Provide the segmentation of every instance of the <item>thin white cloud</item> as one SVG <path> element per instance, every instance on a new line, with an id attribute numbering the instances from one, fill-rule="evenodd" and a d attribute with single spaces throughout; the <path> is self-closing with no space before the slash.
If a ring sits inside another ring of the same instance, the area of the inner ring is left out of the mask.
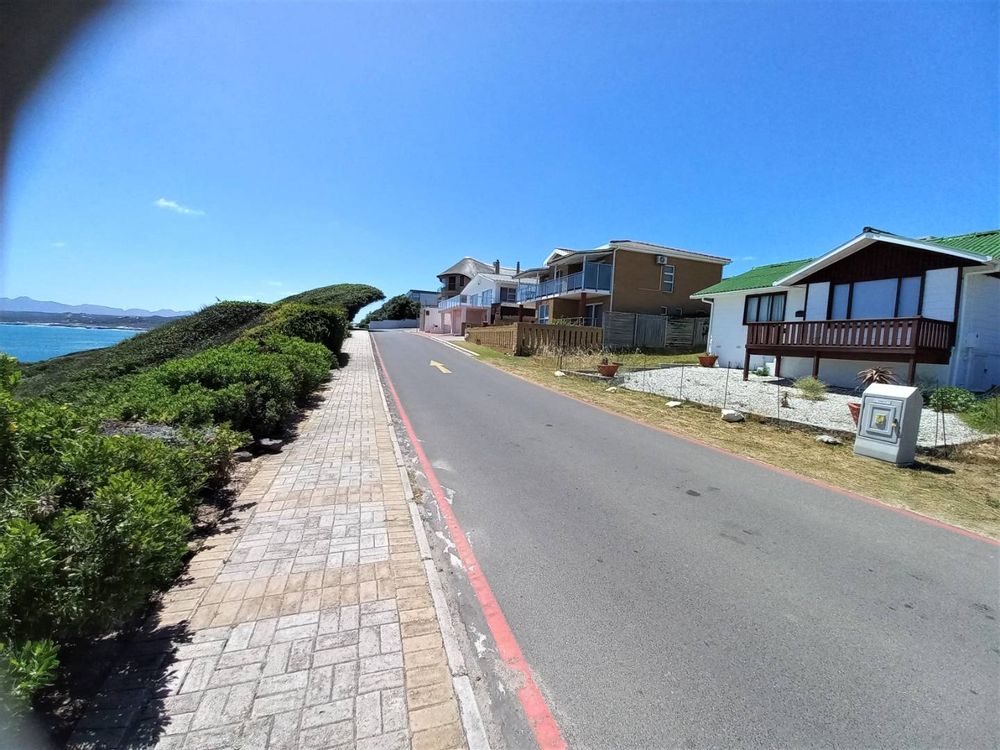
<path id="1" fill-rule="evenodd" d="M 755 256 L 743 256 L 740 260 L 747 261 L 752 261 L 757 259 L 757 257 Z"/>
<path id="2" fill-rule="evenodd" d="M 160 197 L 153 203 L 156 207 L 174 212 L 179 214 L 197 216 L 201 216 L 205 215 L 205 211 L 198 209 L 185 206 L 175 201 Z"/>
<path id="3" fill-rule="evenodd" d="M 279 281 L 270 281 L 266 282 L 268 286 L 275 287 L 279 287 L 283 286 L 283 282 Z"/>
<path id="4" fill-rule="evenodd" d="M 61 241 L 56 241 L 58 242 L 53 242 L 51 243 L 51 247 L 56 248 L 61 248 L 66 247 L 66 243 Z"/>

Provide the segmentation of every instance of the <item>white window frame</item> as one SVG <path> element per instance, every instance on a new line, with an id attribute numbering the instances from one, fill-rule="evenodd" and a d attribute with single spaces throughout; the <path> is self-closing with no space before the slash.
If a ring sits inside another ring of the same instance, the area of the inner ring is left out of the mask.
<path id="1" fill-rule="evenodd" d="M 665 293 L 673 293 L 675 286 L 675 274 L 676 276 L 675 266 L 670 264 L 665 264 L 661 266 L 661 290 Z"/>

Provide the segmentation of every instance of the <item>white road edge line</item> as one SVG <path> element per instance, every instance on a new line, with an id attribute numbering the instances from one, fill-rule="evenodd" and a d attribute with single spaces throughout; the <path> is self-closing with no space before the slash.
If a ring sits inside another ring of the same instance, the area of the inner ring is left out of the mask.
<path id="1" fill-rule="evenodd" d="M 403 484 L 404 492 L 425 570 L 427 575 L 436 614 L 440 626 L 450 673 L 451 674 L 469 750 L 491 750 L 480 710 L 468 676 L 460 646 L 454 628 L 441 580 L 431 556 L 430 547 L 414 496 L 410 480 L 399 444 L 389 408 L 384 385 L 378 372 L 378 362 L 376 358 L 376 377 L 393 448 Z M 368 340 L 374 358 L 374 344 L 369 333 Z M 452 347 L 464 352 L 460 347 Z"/>
<path id="2" fill-rule="evenodd" d="M 472 357 L 479 358 L 480 354 L 463 348 L 447 340 L 434 338 L 430 334 L 416 333 L 416 335 L 419 335 L 449 347 L 467 356 Z"/>

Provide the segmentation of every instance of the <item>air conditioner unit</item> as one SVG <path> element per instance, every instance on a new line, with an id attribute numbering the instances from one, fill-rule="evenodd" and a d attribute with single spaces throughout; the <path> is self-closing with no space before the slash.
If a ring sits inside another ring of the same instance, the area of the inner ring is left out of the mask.
<path id="1" fill-rule="evenodd" d="M 656 255 L 656 263 L 660 265 L 666 265 L 668 262 L 668 257 L 664 255 Z"/>

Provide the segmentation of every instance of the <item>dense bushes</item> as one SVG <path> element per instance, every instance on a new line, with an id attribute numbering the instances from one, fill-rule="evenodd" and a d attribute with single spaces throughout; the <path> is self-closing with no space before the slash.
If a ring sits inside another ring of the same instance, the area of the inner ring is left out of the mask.
<path id="1" fill-rule="evenodd" d="M 249 431 L 256 437 L 274 433 L 292 414 L 299 403 L 325 380 L 334 362 L 331 352 L 321 344 L 309 343 L 297 338 L 272 335 L 211 349 L 190 357 L 173 361 L 127 379 L 104 391 L 99 408 L 101 412 L 118 419 L 194 426 L 227 423 L 235 429 Z"/>
<path id="2" fill-rule="evenodd" d="M 341 307 L 329 305 L 319 305 L 291 302 L 274 306 L 265 313 L 260 324 L 246 330 L 239 338 L 260 340 L 274 334 L 303 339 L 304 341 L 322 344 L 332 352 L 339 352 L 346 336 L 349 322 L 344 311 Z"/>
<path id="3" fill-rule="evenodd" d="M 381 290 L 371 286 L 362 284 L 337 284 L 311 290 L 285 298 L 280 303 L 298 302 L 319 305 L 339 306 L 344 310 L 348 320 L 352 320 L 363 307 L 386 298 Z"/>
<path id="4" fill-rule="evenodd" d="M 363 327 L 373 321 L 392 320 L 414 320 L 420 317 L 420 303 L 404 295 L 398 295 L 388 300 L 376 310 L 365 316 L 359 324 Z"/>
<path id="5" fill-rule="evenodd" d="M 203 490 L 228 479 L 234 450 L 253 436 L 273 435 L 329 374 L 347 332 L 349 316 L 383 295 L 371 286 L 339 285 L 300 295 L 301 300 L 279 304 L 221 303 L 106 349 L 72 355 L 25 367 L 27 377 L 19 386 L 16 362 L 0 355 L 0 713 L 26 703 L 36 691 L 53 681 L 58 665 L 58 645 L 70 639 L 104 634 L 132 617 L 152 593 L 168 585 L 180 569 Z M 174 425 L 156 439 L 138 434 L 103 434 L 107 419 Z"/>
<path id="6" fill-rule="evenodd" d="M 122 623 L 157 589 L 167 585 L 182 565 L 199 492 L 228 469 L 231 453 L 246 438 L 224 427 L 198 432 L 181 432 L 173 443 L 132 436 L 102 436 L 95 417 L 46 400 L 13 401 L 8 391 L 15 378 L 7 377 L 0 391 L 0 556 L 0 678 L 10 682 L 8 695 L 22 701 L 53 679 L 57 663 L 55 641 L 101 633 Z M 0 374 L 10 370 L 10 360 L 0 360 Z"/>

